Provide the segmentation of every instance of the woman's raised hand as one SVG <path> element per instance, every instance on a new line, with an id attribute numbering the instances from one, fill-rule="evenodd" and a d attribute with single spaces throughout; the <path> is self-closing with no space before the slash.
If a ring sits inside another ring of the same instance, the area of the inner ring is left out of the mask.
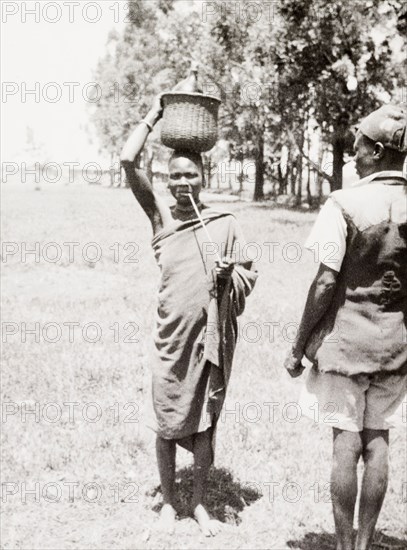
<path id="1" fill-rule="evenodd" d="M 157 95 L 156 95 L 154 99 L 150 110 L 150 114 L 154 116 L 154 121 L 156 122 L 161 118 L 163 114 L 163 110 L 162 97 L 164 92 L 161 93 Z"/>

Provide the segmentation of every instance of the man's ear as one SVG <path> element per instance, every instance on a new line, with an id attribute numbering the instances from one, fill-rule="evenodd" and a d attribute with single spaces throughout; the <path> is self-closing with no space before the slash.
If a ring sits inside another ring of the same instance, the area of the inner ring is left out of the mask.
<path id="1" fill-rule="evenodd" d="M 373 154 L 374 158 L 378 160 L 382 159 L 385 153 L 385 149 L 384 145 L 380 142 L 376 142 L 374 146 L 374 150 Z"/>

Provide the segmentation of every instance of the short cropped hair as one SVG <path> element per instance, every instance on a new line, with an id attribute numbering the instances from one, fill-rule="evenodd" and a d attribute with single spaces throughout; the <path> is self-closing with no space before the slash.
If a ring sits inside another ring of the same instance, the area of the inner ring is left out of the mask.
<path id="1" fill-rule="evenodd" d="M 204 173 L 203 162 L 201 154 L 198 153 L 193 151 L 185 150 L 174 150 L 169 159 L 168 164 L 173 160 L 179 158 L 187 158 L 194 162 L 199 168 L 201 172 L 202 177 L 204 177 Z"/>
<path id="2" fill-rule="evenodd" d="M 386 156 L 389 162 L 393 162 L 397 166 L 404 164 L 407 154 L 406 152 L 401 152 L 386 146 L 384 147 L 386 154 Z M 369 144 L 372 149 L 374 148 L 376 142 L 362 133 L 360 132 L 364 139 L 367 144 Z"/>

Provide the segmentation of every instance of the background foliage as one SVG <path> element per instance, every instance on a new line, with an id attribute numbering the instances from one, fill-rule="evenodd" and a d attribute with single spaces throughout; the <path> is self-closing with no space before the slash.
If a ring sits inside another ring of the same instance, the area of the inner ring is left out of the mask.
<path id="1" fill-rule="evenodd" d="M 96 70 L 96 80 L 112 92 L 103 95 L 93 116 L 104 150 L 113 156 L 117 155 L 130 130 L 146 112 L 155 94 L 169 89 L 186 76 L 192 59 L 199 63 L 204 90 L 210 93 L 220 93 L 223 101 L 219 121 L 220 137 L 225 140 L 224 157 L 241 162 L 252 159 L 255 169 L 254 200 L 264 198 L 264 183 L 269 182 L 270 195 L 292 194 L 300 203 L 306 188 L 308 202 L 320 202 L 323 181 L 329 182 L 331 190 L 342 187 L 342 170 L 347 153 L 351 153 L 354 127 L 361 118 L 384 102 L 404 102 L 405 11 L 401 2 L 384 0 L 289 0 L 283 3 L 257 2 L 189 2 L 174 0 L 138 0 L 130 3 L 130 18 L 122 34 L 111 34 L 107 49 Z M 158 133 L 150 140 L 147 156 L 150 162 L 154 153 L 160 157 Z M 218 160 L 219 154 L 214 149 L 207 159 L 210 164 Z M 310 186 L 311 171 L 315 175 L 314 198 Z M 240 191 L 243 186 L 244 175 L 240 172 Z M 327 168 L 326 158 L 332 159 Z"/>

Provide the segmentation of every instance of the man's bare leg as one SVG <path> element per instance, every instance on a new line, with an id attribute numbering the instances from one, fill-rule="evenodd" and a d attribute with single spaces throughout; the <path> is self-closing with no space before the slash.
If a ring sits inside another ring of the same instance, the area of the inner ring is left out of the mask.
<path id="1" fill-rule="evenodd" d="M 207 429 L 209 430 L 195 434 L 193 453 L 194 453 L 194 485 L 192 505 L 193 513 L 201 529 L 202 533 L 206 536 L 215 536 L 220 530 L 220 526 L 219 522 L 210 519 L 209 515 L 204 507 L 203 502 L 209 470 L 213 460 L 212 446 L 211 442 L 212 428 Z"/>
<path id="2" fill-rule="evenodd" d="M 357 495 L 357 464 L 362 452 L 362 444 L 361 433 L 342 430 L 333 428 L 333 460 L 331 478 L 331 492 L 336 532 L 337 542 L 336 550 L 353 550 L 353 525 L 355 506 Z"/>
<path id="3" fill-rule="evenodd" d="M 359 510 L 359 524 L 356 545 L 356 550 L 368 550 L 371 545 L 377 520 L 383 503 L 386 492 L 388 479 L 388 456 L 389 434 L 388 430 L 375 430 L 365 429 L 362 433 L 363 451 L 364 469 Z"/>
<path id="4" fill-rule="evenodd" d="M 156 441 L 156 453 L 164 504 L 161 511 L 159 524 L 162 529 L 169 533 L 174 533 L 176 512 L 174 506 L 175 480 L 176 448 L 176 442 L 173 440 L 168 440 L 157 436 Z"/>

